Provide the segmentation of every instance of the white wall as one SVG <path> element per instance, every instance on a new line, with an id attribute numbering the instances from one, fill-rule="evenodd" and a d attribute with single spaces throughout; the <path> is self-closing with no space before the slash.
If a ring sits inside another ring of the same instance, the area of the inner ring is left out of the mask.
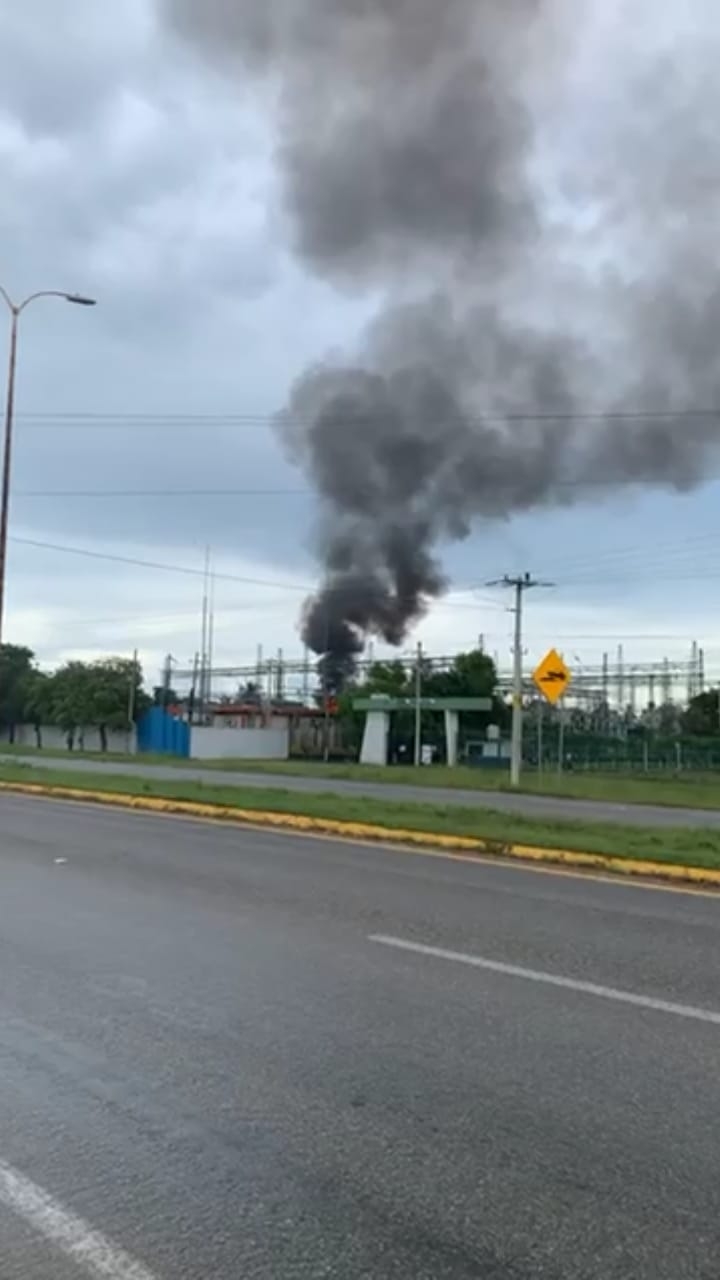
<path id="1" fill-rule="evenodd" d="M 289 757 L 289 730 L 287 726 L 280 728 L 234 729 L 225 728 L 193 727 L 191 733 L 191 759 L 253 759 L 284 760 Z"/>
<path id="2" fill-rule="evenodd" d="M 119 753 L 135 752 L 135 734 L 129 735 L 123 731 L 107 731 L 107 752 Z M 56 726 L 44 726 L 41 731 L 41 738 L 43 749 L 67 749 L 66 734 Z M 16 726 L 14 742 L 17 747 L 36 748 L 36 736 L 34 728 L 28 725 Z M 100 735 L 96 729 L 86 729 L 84 735 L 84 750 L 88 752 L 101 752 Z M 10 740 L 6 729 L 1 729 L 0 734 L 0 747 Z M 75 750 L 81 750 L 77 732 L 75 738 Z"/>

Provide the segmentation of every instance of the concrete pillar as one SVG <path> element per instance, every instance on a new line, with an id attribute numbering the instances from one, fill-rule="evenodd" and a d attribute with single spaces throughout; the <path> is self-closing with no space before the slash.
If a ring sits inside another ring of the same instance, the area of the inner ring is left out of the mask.
<path id="1" fill-rule="evenodd" d="M 459 713 L 457 711 L 445 710 L 444 714 L 445 722 L 446 752 L 448 766 L 453 767 L 457 765 L 458 759 Z"/>
<path id="2" fill-rule="evenodd" d="M 388 741 L 390 724 L 390 716 L 388 712 L 382 711 L 372 711 L 367 714 L 360 760 L 360 764 L 387 766 Z"/>

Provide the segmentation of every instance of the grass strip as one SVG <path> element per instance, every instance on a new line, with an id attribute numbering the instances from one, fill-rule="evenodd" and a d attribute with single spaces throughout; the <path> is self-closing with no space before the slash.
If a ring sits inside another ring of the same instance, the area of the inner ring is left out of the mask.
<path id="1" fill-rule="evenodd" d="M 215 772 L 232 772 L 381 784 L 409 785 L 429 790 L 440 789 L 501 792 L 511 790 L 507 773 L 462 766 L 451 768 L 440 766 L 418 769 L 408 766 L 381 767 L 299 760 L 281 761 L 262 761 L 239 759 L 221 759 L 193 761 L 164 756 L 145 755 L 141 757 L 115 753 L 70 753 L 61 749 L 44 749 L 41 753 L 30 747 L 10 747 L 2 745 L 0 756 L 13 756 L 31 763 L 35 756 L 58 760 L 65 767 L 72 767 L 72 760 L 90 760 L 96 763 L 124 763 L 131 770 L 141 764 L 145 766 L 159 765 L 176 767 L 179 772 L 191 768 Z M 720 773 L 675 773 L 661 772 L 644 774 L 580 772 L 559 774 L 549 771 L 542 775 L 525 770 L 521 789 L 524 793 L 595 801 L 716 810 L 720 808 Z"/>
<path id="2" fill-rule="evenodd" d="M 166 781 L 133 775 L 91 774 L 69 770 L 39 770 L 23 764 L 1 764 L 0 781 L 76 788 L 81 790 L 187 801 L 240 809 L 298 815 L 311 818 L 376 825 L 391 830 L 410 830 L 446 836 L 462 836 L 489 842 L 493 851 L 502 852 L 503 845 L 522 844 L 713 869 L 720 869 L 720 830 L 704 829 L 626 827 L 619 824 L 556 820 L 502 814 L 494 810 L 418 802 L 407 802 L 331 793 L 321 794 L 250 787 L 218 786 L 181 778 Z"/>

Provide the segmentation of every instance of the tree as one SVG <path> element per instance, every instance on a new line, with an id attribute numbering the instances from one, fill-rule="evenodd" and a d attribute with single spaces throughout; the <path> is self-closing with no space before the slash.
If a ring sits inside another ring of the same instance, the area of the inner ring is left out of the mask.
<path id="1" fill-rule="evenodd" d="M 42 749 L 42 727 L 52 721 L 52 702 L 53 678 L 33 667 L 27 674 L 24 680 L 22 692 L 23 710 L 23 720 L 32 725 L 35 733 L 36 745 L 38 749 Z"/>
<path id="2" fill-rule="evenodd" d="M 14 741 L 16 727 L 23 722 L 23 705 L 27 681 L 34 669 L 34 653 L 28 648 L 4 643 L 0 648 L 0 729 L 6 730 L 10 744 Z"/>
<path id="3" fill-rule="evenodd" d="M 150 701 L 153 705 L 164 708 L 175 706 L 180 700 L 179 696 L 176 690 L 170 686 L 161 685 L 154 687 L 152 699 Z"/>
<path id="4" fill-rule="evenodd" d="M 675 737 L 680 734 L 682 727 L 682 713 L 680 708 L 671 702 L 663 703 L 658 709 L 657 714 L 657 731 L 659 736 L 664 737 Z"/>
<path id="5" fill-rule="evenodd" d="M 78 661 L 71 661 L 58 669 L 52 679 L 52 686 L 50 698 L 53 722 L 61 728 L 66 735 L 68 750 L 73 751 L 77 735 L 82 749 L 83 730 L 91 723 L 90 714 L 91 696 L 88 664 Z"/>
<path id="6" fill-rule="evenodd" d="M 461 697 L 466 698 L 491 697 L 495 695 L 497 684 L 497 675 L 494 661 L 483 650 L 475 650 L 457 655 L 447 671 L 430 671 L 429 675 L 423 677 L 423 690 L 428 697 Z"/>
<path id="7" fill-rule="evenodd" d="M 461 737 L 463 742 L 485 736 L 489 723 L 495 723 L 504 729 L 509 727 L 510 713 L 505 701 L 497 695 L 497 672 L 493 659 L 481 649 L 457 654 L 446 671 L 432 671 L 427 677 L 423 676 L 423 692 L 425 696 L 443 698 L 488 698 L 492 700 L 492 709 L 487 712 L 464 712 L 461 718 Z"/>
<path id="8" fill-rule="evenodd" d="M 101 750 L 106 753 L 108 730 L 130 730 L 131 726 L 143 714 L 150 702 L 142 689 L 142 673 L 138 663 L 124 658 L 109 658 L 92 663 L 87 669 L 89 723 L 98 729 L 100 740 Z"/>
<path id="9" fill-rule="evenodd" d="M 76 739 L 82 750 L 84 730 L 91 727 L 98 729 L 101 751 L 107 751 L 109 730 L 130 730 L 130 715 L 135 724 L 152 702 L 142 688 L 142 671 L 138 663 L 124 658 L 109 658 L 90 663 L 77 661 L 68 663 L 57 671 L 52 681 L 51 704 L 54 722 L 66 732 L 69 751 L 73 749 Z"/>
<path id="10" fill-rule="evenodd" d="M 682 718 L 682 728 L 684 733 L 693 736 L 717 736 L 720 731 L 720 707 L 719 703 L 720 691 L 715 689 L 702 693 L 691 700 Z"/>
<path id="11" fill-rule="evenodd" d="M 411 691 L 412 683 L 412 678 L 403 662 L 399 660 L 393 660 L 382 662 L 376 662 L 369 668 L 363 691 L 367 697 L 373 694 L 383 694 L 396 697 L 408 696 Z"/>

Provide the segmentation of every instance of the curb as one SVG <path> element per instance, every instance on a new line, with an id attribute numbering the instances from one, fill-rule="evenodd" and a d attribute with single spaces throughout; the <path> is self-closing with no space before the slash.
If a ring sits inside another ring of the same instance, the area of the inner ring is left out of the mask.
<path id="1" fill-rule="evenodd" d="M 624 858 L 610 855 L 519 844 L 506 844 L 501 841 L 459 836 L 452 836 L 271 811 L 236 808 L 195 802 L 114 792 L 105 792 L 45 784 L 0 781 L 0 792 L 96 804 L 102 806 L 194 818 L 212 822 L 286 830 L 363 842 L 411 847 L 471 861 L 480 857 L 508 858 L 522 861 L 607 872 L 627 877 L 642 877 L 688 884 L 720 886 L 720 869 Z"/>

